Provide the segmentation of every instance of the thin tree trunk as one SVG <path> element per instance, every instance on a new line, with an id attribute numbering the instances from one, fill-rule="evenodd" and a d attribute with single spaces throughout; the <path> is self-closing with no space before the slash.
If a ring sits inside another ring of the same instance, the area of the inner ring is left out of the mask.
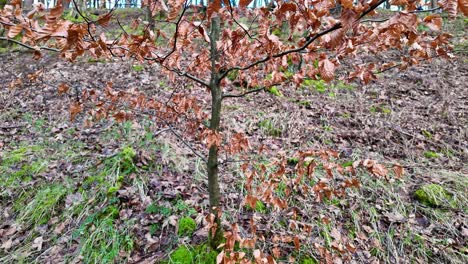
<path id="1" fill-rule="evenodd" d="M 222 90 L 220 85 L 219 74 L 218 70 L 216 66 L 219 59 L 218 52 L 216 44 L 220 36 L 220 17 L 215 17 L 211 19 L 210 44 L 211 68 L 211 76 L 210 81 L 211 97 L 212 101 L 211 106 L 212 107 L 211 112 L 210 129 L 215 132 L 219 132 L 221 116 L 222 96 Z M 210 147 L 207 165 L 208 179 L 208 186 L 210 206 L 211 211 L 215 216 L 216 229 L 214 233 L 210 232 L 209 235 L 209 242 L 212 248 L 217 248 L 222 240 L 223 232 L 220 219 L 218 216 L 218 210 L 220 210 L 220 201 L 221 197 L 220 190 L 218 172 L 219 174 L 218 161 L 218 146 L 212 145 Z"/>
<path id="2" fill-rule="evenodd" d="M 71 1 L 67 0 L 60 0 L 62 1 L 62 5 L 64 9 L 69 9 Z"/>

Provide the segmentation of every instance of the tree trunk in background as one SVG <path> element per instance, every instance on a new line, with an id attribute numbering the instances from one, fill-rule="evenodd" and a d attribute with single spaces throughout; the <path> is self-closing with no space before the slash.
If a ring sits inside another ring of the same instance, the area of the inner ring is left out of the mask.
<path id="1" fill-rule="evenodd" d="M 391 8 L 390 1 L 387 0 L 385 3 L 385 7 L 386 9 L 390 9 Z"/>
<path id="2" fill-rule="evenodd" d="M 100 0 L 99 8 L 104 9 L 106 8 L 106 0 Z"/>
<path id="3" fill-rule="evenodd" d="M 437 6 L 437 2 L 439 1 L 435 0 L 431 0 L 431 9 L 434 8 L 438 7 Z"/>
<path id="4" fill-rule="evenodd" d="M 133 6 L 132 5 L 131 0 L 126 0 L 125 3 L 125 8 L 129 8 Z"/>
<path id="5" fill-rule="evenodd" d="M 60 0 L 62 1 L 62 5 L 64 9 L 69 9 L 70 7 L 70 5 L 71 1 L 69 0 Z"/>

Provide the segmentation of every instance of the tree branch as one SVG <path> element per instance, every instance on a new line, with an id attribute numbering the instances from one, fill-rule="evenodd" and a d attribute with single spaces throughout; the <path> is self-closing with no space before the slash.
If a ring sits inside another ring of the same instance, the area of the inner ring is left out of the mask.
<path id="1" fill-rule="evenodd" d="M 438 8 L 434 8 L 425 10 L 416 10 L 409 12 L 412 13 L 418 13 L 431 12 L 436 11 L 440 9 L 442 9 L 442 7 L 436 7 Z"/>
<path id="2" fill-rule="evenodd" d="M 189 73 L 180 71 L 180 70 L 170 68 L 166 66 L 161 63 L 160 65 L 167 70 L 168 70 L 177 74 L 180 76 L 181 76 L 185 77 L 202 85 L 209 88 L 211 86 L 207 82 L 197 77 L 192 75 Z M 150 58 L 149 60 L 151 60 Z"/>
<path id="3" fill-rule="evenodd" d="M 178 32 L 180 24 L 181 21 L 184 16 L 187 9 L 187 1 L 185 1 L 183 10 L 176 23 L 175 24 L 176 26 L 174 34 L 174 41 L 173 46 L 170 52 L 163 57 L 161 63 L 163 62 L 176 51 L 177 47 L 178 35 L 179 37 Z"/>
<path id="4" fill-rule="evenodd" d="M 312 43 L 317 39 L 329 33 L 338 29 L 342 28 L 341 21 L 330 28 L 322 31 L 316 34 L 300 47 L 293 49 L 288 50 L 275 54 L 266 57 L 243 67 L 238 66 L 232 67 L 226 70 L 221 74 L 220 79 L 222 79 L 226 77 L 228 73 L 234 70 L 247 70 L 256 66 L 264 63 L 274 58 L 278 58 L 293 53 L 297 53 L 304 50 Z M 378 2 L 362 13 L 356 21 L 358 21 L 365 16 L 382 4 L 388 0 L 379 0 Z"/>
<path id="5" fill-rule="evenodd" d="M 243 93 L 239 94 L 224 94 L 222 95 L 222 99 L 227 98 L 236 98 L 243 97 L 249 94 L 260 92 L 264 90 L 266 90 L 274 86 L 280 85 L 287 82 L 282 82 L 280 83 L 275 83 L 268 86 L 260 87 L 255 89 L 249 90 Z"/>
<path id="6" fill-rule="evenodd" d="M 222 99 L 227 98 L 236 98 L 243 97 L 247 95 L 252 93 L 256 93 L 262 91 L 266 89 L 266 87 L 261 87 L 259 88 L 253 89 L 240 94 L 224 94 L 222 97 Z"/>
<path id="7" fill-rule="evenodd" d="M 14 39 L 9 38 L 5 37 L 0 37 L 0 40 L 7 41 L 14 43 L 21 46 L 32 50 L 36 50 L 38 49 L 52 51 L 56 52 L 60 52 L 60 50 L 58 49 L 53 48 L 45 46 L 41 46 L 35 47 L 28 45 Z"/>

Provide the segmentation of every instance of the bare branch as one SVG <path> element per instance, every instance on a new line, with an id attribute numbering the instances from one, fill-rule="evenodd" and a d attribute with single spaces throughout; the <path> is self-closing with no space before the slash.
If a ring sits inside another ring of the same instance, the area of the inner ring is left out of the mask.
<path id="1" fill-rule="evenodd" d="M 267 88 L 265 87 L 261 87 L 259 88 L 253 89 L 240 94 L 225 94 L 221 97 L 224 99 L 225 98 L 236 98 L 243 97 L 249 94 L 256 93 L 262 91 L 263 91 Z"/>
<path id="2" fill-rule="evenodd" d="M 38 50 L 38 49 L 51 51 L 56 52 L 60 52 L 60 50 L 58 49 L 53 48 L 45 46 L 41 46 L 35 47 L 28 45 L 14 39 L 9 38 L 5 37 L 0 37 L 0 40 L 8 41 L 16 44 L 29 49 L 34 50 Z"/>
<path id="3" fill-rule="evenodd" d="M 166 66 L 162 64 L 159 64 L 167 70 L 171 71 L 181 76 L 185 77 L 202 85 L 206 87 L 210 87 L 209 83 L 195 76 L 194 76 L 189 73 L 181 71 L 177 69 L 173 69 Z"/>
<path id="4" fill-rule="evenodd" d="M 431 12 L 436 11 L 442 9 L 442 7 L 436 7 L 438 8 L 434 8 L 425 10 L 416 10 L 409 12 L 412 13 L 420 13 Z"/>
<path id="5" fill-rule="evenodd" d="M 173 46 L 171 51 L 163 57 L 161 63 L 163 62 L 176 51 L 177 47 L 177 42 L 179 34 L 178 33 L 179 26 L 181 21 L 184 16 L 186 11 L 187 11 L 187 0 L 184 4 L 184 7 L 180 16 L 175 24 L 176 26 L 174 34 L 174 41 Z"/>

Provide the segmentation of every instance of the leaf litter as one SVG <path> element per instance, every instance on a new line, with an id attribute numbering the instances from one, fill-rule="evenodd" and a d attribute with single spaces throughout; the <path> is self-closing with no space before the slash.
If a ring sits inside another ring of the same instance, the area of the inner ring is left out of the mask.
<path id="1" fill-rule="evenodd" d="M 349 87 L 328 87 L 326 93 L 317 91 L 315 86 L 294 89 L 282 87 L 283 98 L 268 94 L 230 100 L 225 109 L 224 133 L 233 135 L 242 131 L 248 135 L 251 149 L 265 149 L 259 159 L 271 165 L 282 156 L 293 156 L 296 151 L 326 146 L 339 151 L 340 159 L 334 162 L 357 162 L 378 177 L 359 176 L 359 190 L 347 192 L 344 197 L 330 195 L 329 189 L 337 188 L 348 179 L 332 169 L 332 178 L 327 180 L 327 171 L 321 171 L 314 179 L 322 185 L 313 196 L 297 188 L 288 180 L 280 179 L 275 191 L 278 197 L 287 197 L 286 192 L 296 193 L 295 198 L 283 198 L 293 205 L 286 212 L 276 211 L 275 206 L 281 207 L 280 200 L 272 200 L 261 210 L 246 209 L 243 205 L 243 188 L 230 188 L 245 183 L 238 164 L 226 157 L 222 167 L 226 217 L 224 225 L 243 234 L 250 232 L 258 234 L 260 244 L 272 249 L 271 254 L 285 262 L 293 263 L 307 256 L 329 263 L 355 261 L 368 263 L 385 262 L 407 262 L 413 258 L 455 263 L 466 261 L 466 209 L 449 210 L 426 208 L 414 201 L 411 193 L 421 184 L 427 182 L 443 182 L 453 191 L 466 190 L 467 156 L 466 134 L 467 112 L 466 64 L 463 58 L 448 63 L 436 60 L 430 65 L 420 65 L 405 73 L 386 72 L 378 83 Z M 1 246 L 0 261 L 13 261 L 19 257 L 60 262 L 69 257 L 81 262 L 80 241 L 99 227 L 96 219 L 111 219 L 120 236 L 131 236 L 132 245 L 122 242 L 117 253 L 122 261 L 134 262 L 163 259 L 180 243 L 202 243 L 207 235 L 205 216 L 208 208 L 203 164 L 173 136 L 166 132 L 146 143 L 143 138 L 154 132 L 142 128 L 146 123 L 142 118 L 127 126 L 106 122 L 84 129 L 82 116 L 77 115 L 75 122 L 70 122 L 69 106 L 85 87 L 99 87 L 110 79 L 119 90 L 137 88 L 151 96 L 166 98 L 171 97 L 171 89 L 155 69 L 148 67 L 137 73 L 131 70 L 130 64 L 115 62 L 69 64 L 46 55 L 37 63 L 28 63 L 29 55 L 1 55 L 3 64 L 0 79 L 4 80 L 0 96 L 4 103 L 0 107 L 1 161 L 16 157 L 15 164 L 2 167 L 2 173 L 24 171 L 25 177 L 15 185 L 1 186 Z M 35 189 L 54 183 L 63 183 L 67 193 L 58 204 L 56 213 L 44 223 L 25 229 L 16 219 L 20 210 L 14 200 L 26 203 L 34 199 Z M 138 152 L 135 163 L 139 172 L 126 174 L 123 180 L 114 179 L 120 186 L 105 186 L 99 183 L 115 176 L 105 163 L 120 152 L 125 144 L 132 145 Z M 188 240 L 176 237 L 177 221 L 184 214 L 197 218 L 197 230 Z M 41 161 L 48 160 L 45 171 L 27 167 L 27 163 Z M 255 249 L 251 256 L 256 259 L 266 258 L 265 253 Z M 16 153 L 20 145 L 40 147 Z M 426 158 L 425 151 L 441 153 L 437 158 Z M 397 165 L 391 170 L 375 160 Z M 258 125 L 269 119 L 270 125 L 265 129 Z M 158 205 L 154 211 L 146 212 L 151 203 Z M 94 178 L 101 170 L 106 170 L 102 179 Z M 89 189 L 105 195 L 91 195 L 85 189 Z M 246 247 L 253 241 L 244 238 L 243 242 Z M 203 148 L 195 142 L 190 142 L 199 150 Z M 265 201 L 265 195 L 260 192 L 260 201 Z M 115 194 L 110 194 L 112 187 L 118 188 Z M 277 128 L 282 133 L 268 133 Z M 183 203 L 194 210 L 184 209 Z M 235 221 L 240 226 L 230 226 Z M 192 88 L 197 93 L 205 92 Z M 116 140 L 112 135 L 121 135 Z"/>

